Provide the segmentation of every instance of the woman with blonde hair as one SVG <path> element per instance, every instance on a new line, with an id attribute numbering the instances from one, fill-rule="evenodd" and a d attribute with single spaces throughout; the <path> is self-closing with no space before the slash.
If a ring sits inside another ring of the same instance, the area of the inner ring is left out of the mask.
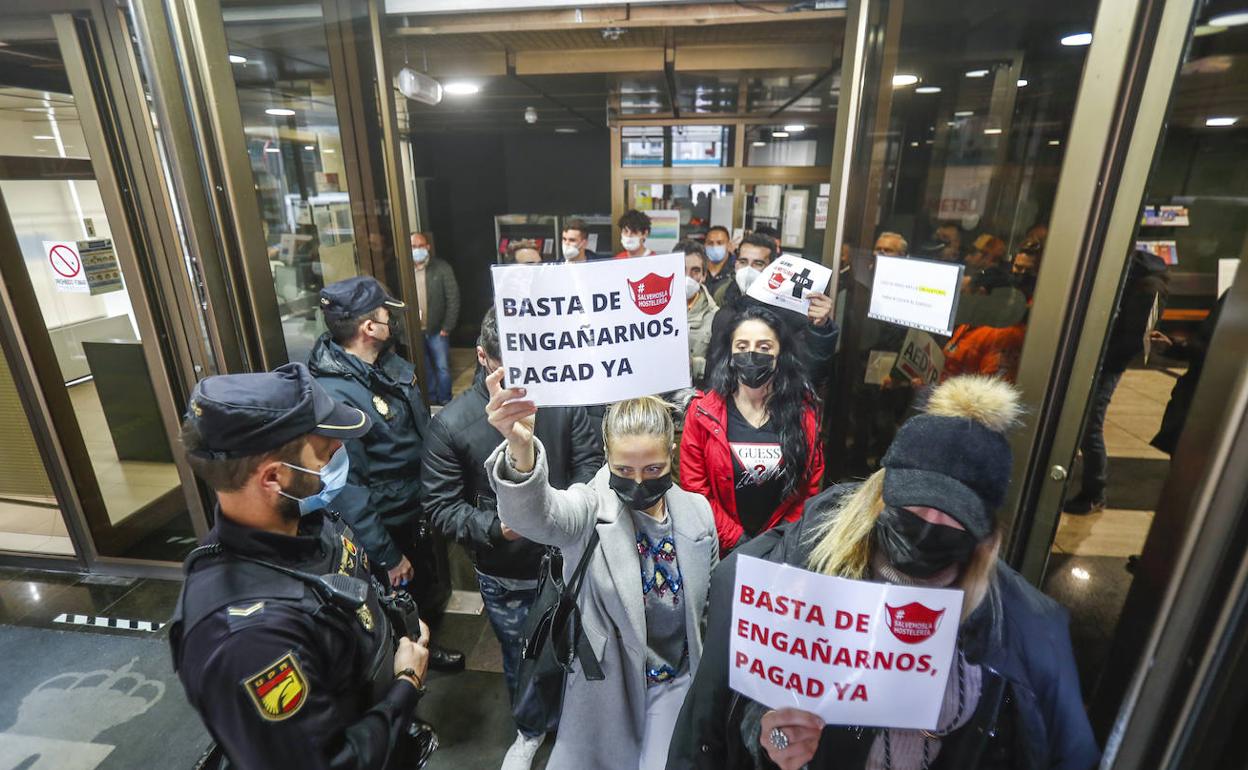
<path id="1" fill-rule="evenodd" d="M 807 502 L 803 520 L 766 533 L 739 550 L 746 555 L 846 578 L 934 588 L 959 588 L 965 592 L 956 653 L 935 731 L 824 724 L 815 714 L 795 709 L 772 710 L 728 690 L 729 641 L 736 554 L 726 560 L 712 581 L 706 652 L 675 729 L 668 770 L 699 768 L 722 770 L 777 766 L 783 770 L 907 770 L 997 768 L 1089 770 L 1100 757 L 1083 707 L 1065 610 L 997 559 L 1001 536 L 995 516 L 1008 488 L 1013 458 L 1006 435 L 1020 416 L 1017 390 L 1001 380 L 980 376 L 954 377 L 934 389 L 923 411 L 902 425 L 882 461 L 882 468 L 862 483 L 834 486 Z"/>
<path id="2" fill-rule="evenodd" d="M 569 579 L 587 550 L 591 555 L 577 599 L 583 632 L 605 678 L 587 679 L 579 658 L 567 679 L 558 736 L 547 767 L 551 770 L 650 770 L 664 765 L 674 723 L 703 650 L 702 624 L 712 570 L 719 559 L 714 519 L 707 500 L 673 485 L 671 473 L 674 428 L 670 405 L 653 396 L 612 403 L 602 424 L 607 462 L 590 483 L 557 490 L 548 483 L 545 450 L 532 433 L 537 408 L 521 388 L 501 388 L 502 369 L 486 379 L 491 397 L 486 409 L 488 420 L 506 439 L 486 461 L 501 523 L 527 539 L 562 549 L 565 581 Z"/>

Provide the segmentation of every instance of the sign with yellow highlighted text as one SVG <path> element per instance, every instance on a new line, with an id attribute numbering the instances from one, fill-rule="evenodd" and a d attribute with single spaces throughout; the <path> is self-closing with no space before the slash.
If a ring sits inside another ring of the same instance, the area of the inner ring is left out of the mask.
<path id="1" fill-rule="evenodd" d="M 492 270 L 505 385 L 526 388 L 526 398 L 542 406 L 566 406 L 605 403 L 689 387 L 687 305 L 684 296 L 684 254 L 664 255 L 583 263 L 494 266 Z"/>
<path id="2" fill-rule="evenodd" d="M 919 588 L 843 579 L 742 555 L 737 561 L 730 640 L 730 687 L 743 695 L 773 709 L 790 707 L 815 713 L 830 724 L 935 730 L 953 661 L 964 596 L 961 590 Z"/>
<path id="3" fill-rule="evenodd" d="M 952 335 L 962 276 L 964 268 L 961 264 L 911 258 L 876 255 L 876 260 L 869 313 L 870 318 L 946 336 Z"/>

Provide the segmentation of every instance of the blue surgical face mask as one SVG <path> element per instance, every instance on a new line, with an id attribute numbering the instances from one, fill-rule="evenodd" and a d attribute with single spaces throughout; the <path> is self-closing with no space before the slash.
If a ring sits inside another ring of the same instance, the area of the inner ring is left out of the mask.
<path id="1" fill-rule="evenodd" d="M 412 248 L 412 257 L 415 262 L 422 263 L 428 259 L 429 253 L 427 248 Z"/>
<path id="2" fill-rule="evenodd" d="M 717 264 L 723 262 L 727 257 L 727 250 L 725 246 L 721 245 L 714 245 L 712 246 L 707 246 L 706 249 L 707 256 L 710 261 Z"/>
<path id="3" fill-rule="evenodd" d="M 327 507 L 346 485 L 349 468 L 349 458 L 345 446 L 340 446 L 335 452 L 328 463 L 318 472 L 288 462 L 282 463 L 293 469 L 320 477 L 322 484 L 320 491 L 307 497 L 299 498 L 279 490 L 279 494 L 298 502 L 300 515 L 304 516 Z"/>

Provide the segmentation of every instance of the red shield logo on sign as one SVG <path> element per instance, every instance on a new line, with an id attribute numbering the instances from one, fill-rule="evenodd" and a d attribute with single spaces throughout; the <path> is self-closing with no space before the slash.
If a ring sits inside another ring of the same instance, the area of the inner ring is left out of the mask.
<path id="1" fill-rule="evenodd" d="M 671 287 L 674 275 L 663 277 L 651 273 L 636 282 L 627 281 L 634 303 L 641 312 L 650 315 L 655 315 L 663 311 L 669 303 L 671 298 Z"/>
<path id="2" fill-rule="evenodd" d="M 908 644 L 917 644 L 931 637 L 937 630 L 945 610 L 935 611 L 915 601 L 901 607 L 885 605 L 888 615 L 888 626 L 898 640 Z"/>
<path id="3" fill-rule="evenodd" d="M 778 290 L 785 280 L 785 276 L 780 270 L 775 270 L 768 279 L 768 287 L 773 290 Z"/>

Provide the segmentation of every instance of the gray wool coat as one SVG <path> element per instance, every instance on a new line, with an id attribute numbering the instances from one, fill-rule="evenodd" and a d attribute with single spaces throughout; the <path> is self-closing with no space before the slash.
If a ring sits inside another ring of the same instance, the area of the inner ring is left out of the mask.
<path id="1" fill-rule="evenodd" d="M 609 468 L 603 467 L 589 484 L 576 484 L 566 490 L 556 490 L 548 484 L 545 450 L 537 440 L 535 469 L 520 482 L 521 475 L 506 465 L 504 441 L 487 460 L 486 467 L 496 493 L 499 518 L 504 524 L 530 540 L 561 548 L 564 558 L 564 578 L 571 576 L 596 527 L 600 542 L 590 561 L 578 599 L 585 635 L 605 674 L 603 681 L 586 681 L 578 663 L 568 678 L 557 741 L 547 766 L 548 770 L 635 770 L 640 756 L 646 708 L 646 624 L 636 537 L 632 519 L 609 486 Z M 711 506 L 703 497 L 673 486 L 664 498 L 672 523 L 679 567 L 684 582 L 686 621 L 690 673 L 695 673 L 703 650 L 703 626 L 711 571 L 718 561 L 718 543 Z"/>

